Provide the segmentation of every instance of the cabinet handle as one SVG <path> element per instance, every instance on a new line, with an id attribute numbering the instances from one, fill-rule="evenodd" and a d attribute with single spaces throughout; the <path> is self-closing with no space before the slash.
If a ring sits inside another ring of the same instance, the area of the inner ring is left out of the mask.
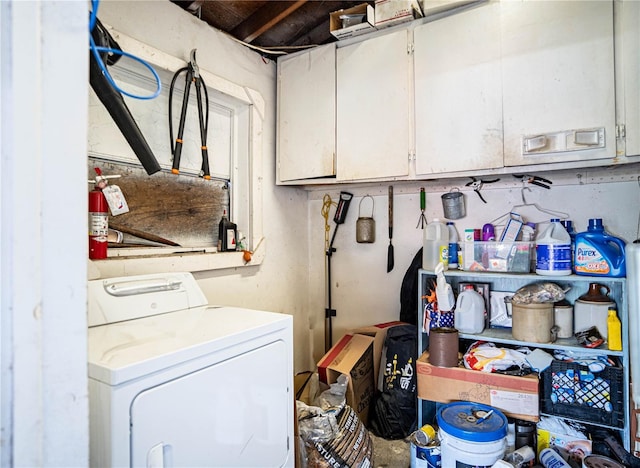
<path id="1" fill-rule="evenodd" d="M 532 135 L 524 135 L 522 138 L 522 150 L 524 156 L 528 155 L 533 156 L 543 154 L 550 154 L 575 151 L 582 151 L 600 148 L 605 148 L 605 128 L 576 129 L 564 130 L 542 134 Z"/>
<path id="2" fill-rule="evenodd" d="M 165 468 L 165 458 L 164 453 L 168 446 L 163 443 L 160 443 L 150 448 L 147 454 L 147 468 Z"/>
<path id="3" fill-rule="evenodd" d="M 598 130 L 582 130 L 580 131 L 576 131 L 574 137 L 574 144 L 579 145 L 594 146 L 599 144 L 600 135 Z"/>
<path id="4" fill-rule="evenodd" d="M 544 148 L 548 145 L 548 141 L 546 136 L 540 135 L 541 136 L 528 137 L 524 139 L 525 152 L 529 152 L 536 151 L 540 150 Z"/>

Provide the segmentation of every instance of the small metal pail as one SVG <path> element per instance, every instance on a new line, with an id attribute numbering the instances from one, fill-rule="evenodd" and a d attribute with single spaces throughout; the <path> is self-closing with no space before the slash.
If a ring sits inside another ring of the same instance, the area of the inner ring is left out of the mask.
<path id="1" fill-rule="evenodd" d="M 464 194 L 454 187 L 450 192 L 446 193 L 441 196 L 442 200 L 444 215 L 446 219 L 456 220 L 466 216 L 466 212 L 464 198 Z"/>
<path id="2" fill-rule="evenodd" d="M 356 223 L 356 241 L 359 243 L 375 243 L 375 220 L 373 219 L 374 205 L 374 199 L 370 195 L 366 195 L 361 200 L 359 206 L 359 216 Z M 371 209 L 371 217 L 363 217 L 361 214 L 361 208 L 363 200 L 367 198 L 371 199 L 372 204 Z"/>

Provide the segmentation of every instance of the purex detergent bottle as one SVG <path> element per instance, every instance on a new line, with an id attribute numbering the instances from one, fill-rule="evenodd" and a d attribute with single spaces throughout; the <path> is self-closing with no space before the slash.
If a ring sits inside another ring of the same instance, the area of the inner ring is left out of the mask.
<path id="1" fill-rule="evenodd" d="M 588 230 L 577 234 L 575 239 L 574 264 L 575 273 L 581 275 L 595 276 L 622 277 L 626 277 L 625 252 L 625 241 L 619 238 L 612 236 L 605 232 L 601 218 L 594 218 L 589 220 Z"/>

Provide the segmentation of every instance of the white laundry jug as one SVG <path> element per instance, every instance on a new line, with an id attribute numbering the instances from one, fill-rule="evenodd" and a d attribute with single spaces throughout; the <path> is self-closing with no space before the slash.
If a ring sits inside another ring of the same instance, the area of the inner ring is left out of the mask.
<path id="1" fill-rule="evenodd" d="M 432 222 L 428 223 L 424 231 L 423 254 L 423 269 L 431 271 L 435 271 L 438 263 L 442 262 L 445 266 L 444 270 L 448 269 L 448 257 L 449 231 L 445 223 L 435 218 Z"/>
<path id="2" fill-rule="evenodd" d="M 475 290 L 472 285 L 467 285 L 465 289 L 458 295 L 454 316 L 455 327 L 459 332 L 464 333 L 475 334 L 482 333 L 485 327 L 485 302 L 483 296 Z"/>

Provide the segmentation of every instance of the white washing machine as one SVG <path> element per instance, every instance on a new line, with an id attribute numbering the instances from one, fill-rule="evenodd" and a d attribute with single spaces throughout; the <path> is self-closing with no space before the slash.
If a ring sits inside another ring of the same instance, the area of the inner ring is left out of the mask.
<path id="1" fill-rule="evenodd" d="M 284 314 L 238 308 L 208 306 L 205 296 L 190 273 L 169 273 L 89 281 L 88 363 L 90 407 L 90 463 L 92 467 L 119 466 L 175 467 L 204 466 L 231 467 L 267 467 L 294 466 L 294 448 L 293 425 L 294 418 L 292 328 L 292 317 Z"/>

